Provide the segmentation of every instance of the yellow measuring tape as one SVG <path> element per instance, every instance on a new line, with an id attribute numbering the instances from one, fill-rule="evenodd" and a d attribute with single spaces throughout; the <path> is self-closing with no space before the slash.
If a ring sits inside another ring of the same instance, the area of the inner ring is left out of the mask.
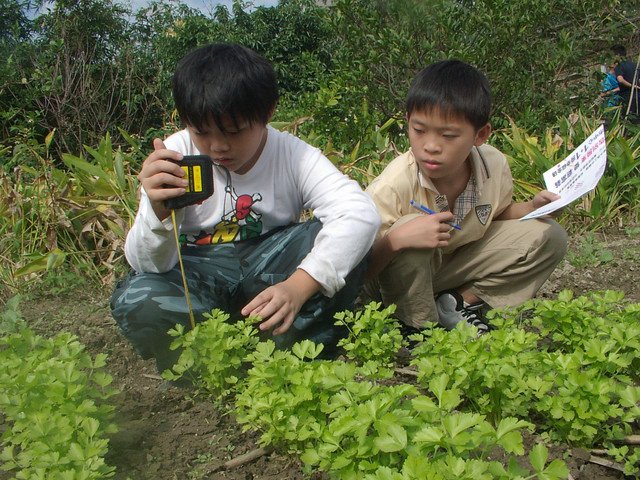
<path id="1" fill-rule="evenodd" d="M 195 328 L 195 320 L 191 303 L 187 282 L 183 263 L 181 253 L 178 231 L 177 223 L 174 209 L 171 209 L 171 216 L 174 232 L 175 239 L 178 255 L 178 259 L 187 303 L 189 313 L 189 317 L 191 328 Z"/>
<path id="2" fill-rule="evenodd" d="M 212 161 L 210 157 L 205 155 L 186 155 L 179 161 L 170 160 L 180 165 L 184 172 L 184 177 L 188 182 L 183 195 L 173 198 L 168 199 L 164 201 L 165 207 L 171 210 L 171 215 L 179 263 L 189 314 L 191 329 L 195 328 L 195 320 L 182 259 L 175 210 L 181 208 L 201 202 L 210 197 L 214 191 Z"/>

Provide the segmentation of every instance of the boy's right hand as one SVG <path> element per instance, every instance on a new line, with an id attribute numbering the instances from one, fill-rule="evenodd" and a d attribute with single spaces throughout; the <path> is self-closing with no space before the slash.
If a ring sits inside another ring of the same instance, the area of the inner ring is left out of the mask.
<path id="1" fill-rule="evenodd" d="M 419 249 L 447 247 L 451 236 L 450 232 L 454 229 L 447 222 L 451 222 L 454 217 L 450 211 L 446 211 L 430 215 L 424 215 L 409 221 L 388 233 L 389 239 L 391 243 L 392 250 L 397 251 L 414 248 Z"/>
<path id="2" fill-rule="evenodd" d="M 184 156 L 179 152 L 167 149 L 161 139 L 155 138 L 153 142 L 154 151 L 146 158 L 138 175 L 138 178 L 142 185 L 151 203 L 153 209 L 158 219 L 162 221 L 170 215 L 170 210 L 164 206 L 164 200 L 179 196 L 185 193 L 188 184 L 187 180 L 183 178 L 185 174 L 183 169 L 177 164 L 169 160 L 181 160 Z"/>

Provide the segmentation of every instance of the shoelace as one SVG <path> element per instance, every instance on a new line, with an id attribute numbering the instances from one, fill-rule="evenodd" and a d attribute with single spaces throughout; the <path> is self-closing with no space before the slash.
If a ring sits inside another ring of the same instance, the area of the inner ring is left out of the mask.
<path id="1" fill-rule="evenodd" d="M 488 332 L 489 328 L 485 321 L 479 316 L 478 311 L 482 306 L 481 304 L 476 306 L 466 306 L 462 308 L 461 314 L 465 319 L 467 323 L 477 328 L 479 335 Z"/>

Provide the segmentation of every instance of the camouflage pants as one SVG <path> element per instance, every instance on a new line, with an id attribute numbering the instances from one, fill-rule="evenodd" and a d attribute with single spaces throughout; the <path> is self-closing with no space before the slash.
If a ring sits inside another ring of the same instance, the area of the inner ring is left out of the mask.
<path id="1" fill-rule="evenodd" d="M 312 220 L 279 229 L 257 238 L 231 243 L 183 248 L 181 252 L 193 311 L 197 321 L 203 320 L 202 314 L 217 308 L 230 314 L 232 319 L 241 318 L 240 309 L 268 286 L 281 282 L 290 276 L 311 249 L 317 234 L 322 227 L 320 221 Z M 112 314 L 125 336 L 144 359 L 155 357 L 159 372 L 169 367 L 177 360 L 177 353 L 169 350 L 170 338 L 166 332 L 178 323 L 189 326 L 189 314 L 179 264 L 166 273 L 131 273 L 118 283 L 111 299 Z M 318 293 L 309 299 L 303 306 L 290 329 L 284 334 L 272 337 L 279 348 L 287 348 L 297 341 L 307 339 L 324 344 L 329 352 L 343 335 L 342 329 L 334 325 L 333 315 L 341 310 L 351 309 L 364 279 L 366 264 L 364 259 L 347 277 L 345 286 L 331 298 Z"/>

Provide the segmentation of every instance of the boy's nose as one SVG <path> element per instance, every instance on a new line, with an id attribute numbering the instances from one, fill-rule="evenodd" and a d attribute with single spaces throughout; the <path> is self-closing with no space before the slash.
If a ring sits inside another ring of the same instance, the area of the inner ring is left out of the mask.
<path id="1" fill-rule="evenodd" d="M 225 138 L 215 138 L 210 140 L 210 151 L 215 153 L 216 152 L 225 152 L 229 150 L 229 145 Z"/>
<path id="2" fill-rule="evenodd" d="M 440 148 L 439 143 L 432 139 L 426 139 L 423 145 L 424 150 L 431 153 L 439 152 Z"/>

